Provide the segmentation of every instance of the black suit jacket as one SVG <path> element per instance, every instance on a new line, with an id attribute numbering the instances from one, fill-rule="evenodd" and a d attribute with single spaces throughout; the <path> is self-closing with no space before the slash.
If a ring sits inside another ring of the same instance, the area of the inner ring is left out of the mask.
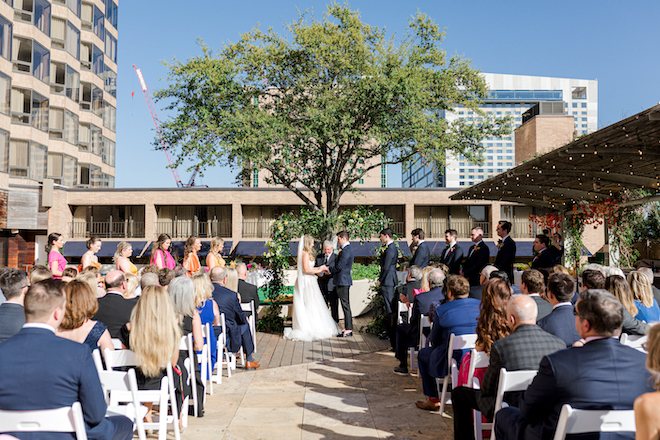
<path id="1" fill-rule="evenodd" d="M 560 338 L 566 343 L 567 347 L 571 346 L 580 339 L 575 326 L 575 317 L 573 313 L 573 304 L 566 304 L 556 308 L 546 317 L 538 320 L 537 325 L 546 331 Z"/>
<path id="2" fill-rule="evenodd" d="M 137 303 L 138 298 L 128 299 L 124 299 L 120 294 L 108 293 L 98 300 L 98 310 L 92 319 L 100 321 L 107 326 L 109 333 L 112 338 L 119 338 L 121 327 L 130 321 L 131 312 Z"/>
<path id="3" fill-rule="evenodd" d="M 243 279 L 239 279 L 238 286 L 238 290 L 241 297 L 241 303 L 248 303 L 252 301 L 254 303 L 255 315 L 255 325 L 258 321 L 258 315 L 256 312 L 260 304 L 260 299 L 258 293 L 258 289 L 255 285 L 248 283 Z"/>
<path id="4" fill-rule="evenodd" d="M 426 242 L 420 243 L 415 252 L 411 261 L 410 262 L 410 266 L 415 265 L 421 268 L 427 267 L 430 263 L 430 250 Z"/>
<path id="5" fill-rule="evenodd" d="M 542 359 L 538 374 L 520 398 L 519 407 L 528 424 L 524 432 L 524 439 L 552 439 L 562 405 L 568 403 L 574 408 L 583 409 L 633 409 L 634 400 L 641 394 L 653 391 L 650 374 L 645 368 L 646 355 L 636 350 L 621 344 L 615 339 L 607 338 L 590 341 L 582 347 L 568 348 L 548 355 Z M 628 438 L 619 436 L 614 433 L 582 435 L 580 438 L 597 439 Z M 635 438 L 633 433 L 629 438 Z"/>
<path id="6" fill-rule="evenodd" d="M 393 241 L 382 253 L 380 259 L 380 272 L 379 281 L 382 286 L 395 286 L 398 284 L 398 280 L 396 270 L 396 264 L 398 256 L 398 251 Z"/>
<path id="7" fill-rule="evenodd" d="M 546 249 L 536 256 L 533 259 L 531 263 L 531 268 L 538 270 L 550 268 L 555 265 L 553 256 L 549 249 Z"/>
<path id="8" fill-rule="evenodd" d="M 236 294 L 237 293 L 217 283 L 213 283 L 214 289 L 212 295 L 218 306 L 220 313 L 224 313 L 227 330 L 229 334 L 228 337 L 230 351 L 235 353 L 239 351 L 241 347 L 241 332 L 239 326 L 247 322 L 247 318 L 242 310 Z"/>
<path id="9" fill-rule="evenodd" d="M 318 282 L 322 292 L 324 291 L 328 292 L 334 290 L 334 285 L 332 277 L 332 274 L 324 274 L 318 277 Z M 315 267 L 319 267 L 326 264 L 325 259 L 325 254 L 321 254 L 316 257 L 315 263 Z M 329 267 L 334 264 L 336 256 L 334 252 L 329 256 L 327 266 Z"/>
<path id="10" fill-rule="evenodd" d="M 476 244 L 477 249 L 473 250 L 475 245 L 471 246 L 466 260 L 463 266 L 463 276 L 469 280 L 471 286 L 480 286 L 480 271 L 488 264 L 490 256 L 490 250 L 483 240 Z"/>
<path id="11" fill-rule="evenodd" d="M 354 254 L 350 243 L 341 249 L 334 260 L 329 266 L 330 271 L 332 274 L 332 278 L 334 286 L 352 286 L 352 278 L 351 271 L 354 260 Z"/>
<path id="12" fill-rule="evenodd" d="M 537 370 L 542 358 L 551 353 L 566 348 L 566 344 L 559 338 L 546 332 L 536 325 L 521 325 L 512 334 L 493 343 L 491 347 L 489 368 L 487 368 L 477 400 L 479 409 L 487 418 L 492 419 L 501 368 L 505 368 L 509 371 L 522 370 Z M 507 401 L 511 402 L 512 396 L 508 396 Z"/>
<path id="13" fill-rule="evenodd" d="M 530 295 L 535 302 L 536 303 L 538 312 L 537 317 L 537 322 L 542 319 L 549 315 L 553 310 L 552 306 L 549 302 L 545 300 L 539 295 Z"/>
<path id="14" fill-rule="evenodd" d="M 502 245 L 498 252 L 494 263 L 497 268 L 506 272 L 509 277 L 510 282 L 513 282 L 513 266 L 516 254 L 516 245 L 512 238 L 509 235 L 504 241 L 503 239 Z"/>
<path id="15" fill-rule="evenodd" d="M 463 250 L 456 244 L 450 249 L 448 245 L 443 251 L 441 255 L 441 261 L 449 267 L 449 274 L 460 274 L 461 263 L 463 259 L 464 255 Z"/>

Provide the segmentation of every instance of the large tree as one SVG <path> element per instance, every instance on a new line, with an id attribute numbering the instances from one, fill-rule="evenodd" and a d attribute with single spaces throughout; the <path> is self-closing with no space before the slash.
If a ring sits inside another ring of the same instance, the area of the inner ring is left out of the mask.
<path id="1" fill-rule="evenodd" d="M 215 53 L 202 43 L 202 54 L 183 63 L 175 60 L 167 64 L 169 85 L 156 93 L 157 99 L 165 102 L 173 117 L 162 125 L 162 133 L 178 165 L 191 158 L 201 170 L 216 165 L 230 165 L 247 177 L 252 170 L 267 170 L 271 176 L 269 183 L 277 183 L 291 190 L 310 208 L 329 217 L 336 216 L 340 199 L 366 172 L 383 164 L 413 164 L 416 160 L 442 167 L 447 153 L 452 152 L 474 162 L 482 161 L 480 141 L 486 137 L 499 137 L 509 132 L 509 120 L 491 119 L 477 108 L 488 92 L 481 73 L 460 56 L 448 57 L 440 46 L 445 34 L 432 19 L 419 12 L 409 19 L 408 33 L 398 42 L 387 37 L 384 31 L 361 21 L 359 12 L 335 3 L 329 6 L 319 22 L 305 12 L 286 28 L 286 36 L 256 27 Z M 475 121 L 447 120 L 444 113 L 457 106 L 469 107 L 480 115 Z"/>

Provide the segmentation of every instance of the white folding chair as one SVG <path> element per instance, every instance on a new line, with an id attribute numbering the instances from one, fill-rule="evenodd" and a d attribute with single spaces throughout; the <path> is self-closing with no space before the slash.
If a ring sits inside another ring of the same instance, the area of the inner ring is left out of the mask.
<path id="1" fill-rule="evenodd" d="M 103 365 L 103 363 L 100 352 L 100 348 L 97 348 L 92 351 L 92 356 L 97 372 L 105 371 Z"/>
<path id="2" fill-rule="evenodd" d="M 430 329 L 432 325 L 427 316 L 428 315 L 420 314 L 419 330 L 419 334 L 418 345 L 420 350 L 428 345 L 428 339 L 424 333 L 424 329 Z M 411 370 L 414 369 L 415 361 L 415 357 L 418 351 L 415 347 L 409 347 L 408 350 L 410 361 Z M 419 377 L 419 371 L 417 371 L 417 377 Z"/>
<path id="3" fill-rule="evenodd" d="M 459 369 L 458 364 L 453 357 L 453 352 L 456 350 L 470 349 L 475 348 L 477 338 L 477 334 L 456 335 L 452 333 L 449 340 L 448 347 L 448 352 L 447 356 L 448 360 L 448 374 L 443 379 L 442 389 L 440 393 L 440 407 L 439 414 L 443 414 L 444 408 L 446 404 L 451 404 L 451 401 L 447 401 L 448 387 L 450 381 L 453 387 L 457 382 Z M 439 379 L 436 377 L 436 385 L 439 389 Z"/>
<path id="4" fill-rule="evenodd" d="M 181 337 L 179 349 L 188 352 L 188 357 L 183 361 L 188 374 L 188 378 L 187 382 L 191 389 L 193 409 L 193 413 L 194 417 L 198 417 L 198 399 L 195 372 L 196 365 L 194 365 L 194 352 L 192 334 L 190 333 Z M 187 410 L 187 407 L 183 407 L 182 411 Z"/>
<path id="5" fill-rule="evenodd" d="M 0 433 L 9 432 L 52 432 L 75 433 L 78 440 L 87 440 L 86 429 L 82 409 L 80 402 L 74 402 L 72 406 L 53 409 L 13 411 L 14 410 L 0 410 Z"/>
<path id="6" fill-rule="evenodd" d="M 410 318 L 409 307 L 404 302 L 400 301 L 398 301 L 398 314 L 397 312 L 398 319 L 398 323 L 400 324 L 404 323 L 404 319 L 403 320 L 402 314 L 405 313 L 407 314 L 407 318 L 405 322 L 409 322 Z"/>
<path id="7" fill-rule="evenodd" d="M 226 366 L 228 377 L 231 377 L 231 371 L 236 369 L 236 355 L 229 350 L 228 346 L 228 336 L 224 312 L 220 316 L 220 326 L 222 330 L 220 335 L 218 337 L 218 353 L 217 366 L 218 374 L 214 376 L 216 383 L 221 383 L 222 373 L 223 367 Z M 245 365 L 245 356 L 243 356 L 243 362 Z M 239 352 L 242 354 L 242 346 Z"/>
<path id="8" fill-rule="evenodd" d="M 470 364 L 468 372 L 467 386 L 477 390 L 481 387 L 478 379 L 474 377 L 476 369 L 483 368 L 487 368 L 489 364 L 489 356 L 487 353 L 478 351 L 475 349 L 471 349 Z M 473 410 L 475 439 L 481 439 L 483 430 L 491 429 L 490 423 L 486 423 L 482 424 L 482 416 L 481 412 L 477 410 Z"/>
<path id="9" fill-rule="evenodd" d="M 526 370 L 508 371 L 504 368 L 501 368 L 494 410 L 493 421 L 491 425 L 491 440 L 495 440 L 495 432 L 494 428 L 495 424 L 495 419 L 498 411 L 503 407 L 509 406 L 503 400 L 504 394 L 507 392 L 525 391 L 531 383 L 538 372 L 537 370 Z"/>
<path id="10" fill-rule="evenodd" d="M 586 410 L 574 409 L 568 404 L 564 404 L 561 410 L 557 426 L 555 433 L 554 440 L 564 440 L 567 434 L 571 434 L 599 432 L 636 432 L 636 427 L 634 410 Z"/>
<path id="11" fill-rule="evenodd" d="M 628 346 L 642 352 L 647 353 L 643 346 L 648 340 L 648 335 L 629 335 L 623 332 L 620 337 L 620 343 Z"/>
<path id="12" fill-rule="evenodd" d="M 153 423 L 144 423 L 144 429 L 159 429 L 159 440 L 165 440 L 167 435 L 167 429 L 174 430 L 175 440 L 180 440 L 179 422 L 179 418 L 174 383 L 174 377 L 171 365 L 168 361 L 166 368 L 167 375 L 161 379 L 161 385 L 159 390 L 138 390 L 137 396 L 140 402 L 150 402 L 158 405 L 159 416 L 151 415 L 154 419 Z M 137 365 L 135 353 L 130 350 L 118 350 L 112 351 L 107 349 L 103 352 L 107 370 L 111 370 L 117 367 L 134 367 Z M 187 411 L 181 414 L 183 427 L 187 426 Z M 183 402 L 182 408 L 188 409 L 188 397 L 186 397 Z M 171 414 L 168 414 L 168 410 L 171 410 Z"/>
<path id="13" fill-rule="evenodd" d="M 206 323 L 202 328 L 205 342 L 202 352 L 198 356 L 198 361 L 200 364 L 200 370 L 205 389 L 205 395 L 207 390 L 213 396 L 213 386 L 212 373 L 213 369 L 211 347 L 210 343 L 211 339 L 212 332 L 210 324 Z M 206 394 L 203 401 L 206 402 Z"/>
<path id="14" fill-rule="evenodd" d="M 253 341 L 254 349 L 253 353 L 257 353 L 256 322 L 256 312 L 254 302 L 250 301 L 249 303 L 241 303 L 241 307 L 244 312 L 250 312 L 250 315 L 247 317 Z"/>
<path id="15" fill-rule="evenodd" d="M 106 416 L 113 415 L 123 415 L 129 418 L 134 423 L 134 427 L 138 434 L 139 440 L 146 440 L 146 435 L 143 420 L 149 409 L 140 403 L 138 396 L 138 389 L 135 371 L 132 367 L 128 372 L 118 371 L 107 371 L 103 370 L 99 371 L 99 378 L 106 397 L 106 402 L 108 405 Z"/>
<path id="16" fill-rule="evenodd" d="M 120 350 L 124 348 L 122 343 L 120 339 L 118 338 L 111 338 L 112 343 L 115 350 Z"/>

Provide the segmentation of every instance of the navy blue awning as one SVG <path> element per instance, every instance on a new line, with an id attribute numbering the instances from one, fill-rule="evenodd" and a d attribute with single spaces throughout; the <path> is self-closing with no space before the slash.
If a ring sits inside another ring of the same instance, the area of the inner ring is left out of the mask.
<path id="1" fill-rule="evenodd" d="M 86 241 L 67 241 L 63 248 L 63 255 L 66 257 L 81 257 L 88 250 L 86 246 Z M 102 247 L 96 255 L 99 257 L 113 257 L 117 249 L 117 245 L 124 240 L 114 241 L 102 240 Z M 145 246 L 148 242 L 143 240 L 141 241 L 132 241 L 126 240 L 133 247 L 133 257 L 139 256 Z"/>

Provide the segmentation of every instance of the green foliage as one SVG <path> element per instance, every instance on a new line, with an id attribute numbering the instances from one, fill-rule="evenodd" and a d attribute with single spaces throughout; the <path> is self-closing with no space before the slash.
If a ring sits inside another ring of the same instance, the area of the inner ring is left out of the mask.
<path id="1" fill-rule="evenodd" d="M 252 170 L 266 170 L 267 182 L 282 185 L 296 194 L 311 210 L 337 214 L 341 197 L 368 171 L 390 164 L 424 162 L 443 166 L 447 152 L 464 156 L 470 163 L 483 161 L 481 139 L 509 134 L 511 119 L 492 119 L 478 107 L 488 93 L 485 80 L 469 61 L 456 55 L 449 57 L 441 47 L 445 34 L 432 19 L 419 12 L 409 19 L 408 31 L 399 45 L 382 30 L 361 21 L 359 12 L 333 2 L 319 21 L 305 12 L 285 27 L 286 35 L 256 27 L 215 53 L 201 42 L 202 54 L 183 62 L 177 60 L 167 63 L 169 84 L 154 95 L 175 116 L 162 125 L 162 135 L 175 159 L 175 167 L 190 159 L 200 171 L 216 165 L 229 165 L 247 175 Z M 443 114 L 457 106 L 465 106 L 477 112 L 476 121 L 448 120 Z"/>
<path id="2" fill-rule="evenodd" d="M 354 263 L 352 267 L 351 275 L 354 280 L 359 280 L 364 279 L 375 280 L 378 278 L 380 271 L 380 267 L 378 263 L 373 263 L 368 265 L 364 265 L 359 263 Z"/>

